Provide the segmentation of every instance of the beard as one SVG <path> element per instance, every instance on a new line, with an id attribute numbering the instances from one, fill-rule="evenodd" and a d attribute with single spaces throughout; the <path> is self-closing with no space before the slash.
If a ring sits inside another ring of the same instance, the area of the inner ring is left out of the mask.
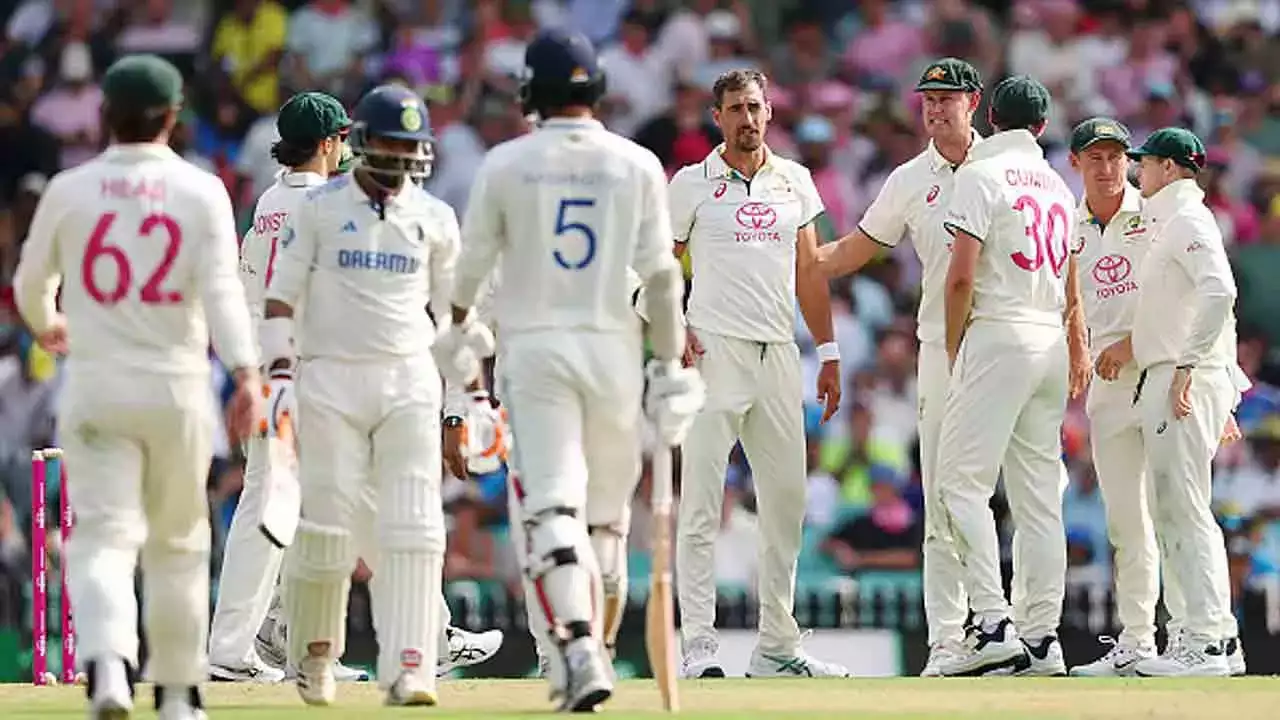
<path id="1" fill-rule="evenodd" d="M 733 144 L 735 149 L 740 152 L 751 152 L 760 148 L 763 142 L 763 132 L 758 131 L 754 132 L 739 131 Z"/>

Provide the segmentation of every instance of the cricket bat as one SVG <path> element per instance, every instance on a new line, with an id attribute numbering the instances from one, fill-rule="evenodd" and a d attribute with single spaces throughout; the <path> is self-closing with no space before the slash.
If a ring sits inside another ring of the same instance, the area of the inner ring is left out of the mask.
<path id="1" fill-rule="evenodd" d="M 287 548 L 294 539 L 300 517 L 301 501 L 295 440 L 291 417 L 287 413 L 281 418 L 276 433 L 266 433 L 269 459 L 267 476 L 263 479 L 262 499 L 258 519 L 259 528 L 268 541 L 278 548 Z"/>
<path id="2" fill-rule="evenodd" d="M 649 661 L 660 691 L 664 710 L 676 713 L 679 709 L 677 678 L 676 642 L 671 564 L 672 560 L 672 545 L 671 538 L 673 490 L 671 447 L 659 441 L 659 446 L 653 457 L 651 501 L 653 516 L 651 545 L 652 561 L 649 593 L 646 610 L 646 647 Z"/>

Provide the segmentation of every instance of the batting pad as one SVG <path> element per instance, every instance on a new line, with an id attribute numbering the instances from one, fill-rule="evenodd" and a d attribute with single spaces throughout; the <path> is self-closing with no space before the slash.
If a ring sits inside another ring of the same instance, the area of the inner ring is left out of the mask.
<path id="1" fill-rule="evenodd" d="M 584 524 L 575 517 L 559 514 L 545 513 L 532 523 L 529 532 L 531 554 L 527 567 L 541 602 L 545 603 L 553 627 L 561 627 L 572 622 L 585 621 L 596 625 L 595 609 L 598 589 L 598 570 Z"/>
<path id="2" fill-rule="evenodd" d="M 307 645 L 316 642 L 330 642 L 328 657 L 335 660 L 341 657 L 345 650 L 345 632 L 350 576 L 356 561 L 351 535 L 347 530 L 300 521 L 293 549 L 287 555 L 285 565 L 286 586 L 283 596 L 288 628 L 288 658 L 293 665 L 307 655 Z"/>
<path id="3" fill-rule="evenodd" d="M 443 615 L 440 602 L 442 584 L 443 556 L 439 553 L 403 551 L 392 551 L 385 554 L 372 580 L 372 598 L 379 649 L 376 678 L 384 689 L 390 687 L 403 672 L 412 672 L 425 687 L 434 689 L 436 680 L 435 669 L 442 632 Z"/>

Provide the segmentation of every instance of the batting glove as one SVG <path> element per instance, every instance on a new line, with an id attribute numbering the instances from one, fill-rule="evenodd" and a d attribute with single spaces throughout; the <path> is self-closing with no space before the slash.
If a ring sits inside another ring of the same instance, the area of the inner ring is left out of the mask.
<path id="1" fill-rule="evenodd" d="M 282 428 L 295 422 L 297 413 L 292 369 L 278 369 L 270 372 L 268 382 L 263 388 L 263 393 L 265 410 L 260 432 L 263 437 L 279 437 Z"/>
<path id="2" fill-rule="evenodd" d="M 696 368 L 684 368 L 676 361 L 662 361 L 654 359 L 649 362 L 646 369 L 648 381 L 645 404 L 647 412 L 659 435 L 667 446 L 676 446 L 682 443 L 698 413 L 704 405 L 706 391 L 705 384 Z"/>
<path id="3" fill-rule="evenodd" d="M 469 472 L 480 476 L 497 471 L 507 456 L 509 444 L 509 433 L 507 425 L 505 409 L 493 405 L 487 391 L 476 391 L 471 394 L 468 403 L 464 452 Z"/>
<path id="4" fill-rule="evenodd" d="M 466 386 L 479 377 L 481 370 L 480 360 L 493 355 L 495 348 L 495 340 L 488 326 L 470 319 L 461 324 L 447 326 L 437 337 L 431 349 L 440 372 L 448 382 Z"/>

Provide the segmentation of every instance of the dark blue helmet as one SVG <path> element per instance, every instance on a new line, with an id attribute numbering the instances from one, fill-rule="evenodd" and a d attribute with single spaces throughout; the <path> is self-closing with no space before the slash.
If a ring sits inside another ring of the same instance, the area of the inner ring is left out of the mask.
<path id="1" fill-rule="evenodd" d="M 430 175 L 434 158 L 432 144 L 433 138 L 428 110 L 422 99 L 410 89 L 397 85 L 382 85 L 373 89 L 360 100 L 353 111 L 350 144 L 355 160 L 354 166 L 382 176 L 407 177 L 419 183 Z M 414 148 L 406 152 L 372 147 L 371 140 L 376 138 L 414 142 Z"/>
<path id="2" fill-rule="evenodd" d="M 520 90 L 520 100 L 525 114 L 535 113 L 543 117 L 558 109 L 571 106 L 594 106 L 606 93 L 605 74 L 592 43 L 584 34 L 557 29 L 539 33 L 525 51 L 525 74 Z"/>

